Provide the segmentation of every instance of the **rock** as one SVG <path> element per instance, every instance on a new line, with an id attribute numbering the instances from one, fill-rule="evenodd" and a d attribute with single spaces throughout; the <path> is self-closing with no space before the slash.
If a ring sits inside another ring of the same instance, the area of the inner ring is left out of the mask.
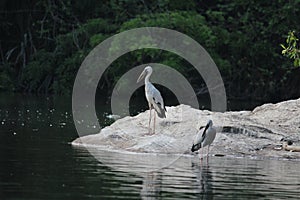
<path id="1" fill-rule="evenodd" d="M 145 153 L 170 155 L 179 154 L 189 155 L 192 144 L 193 139 L 196 135 L 197 131 L 201 126 L 205 126 L 208 120 L 212 119 L 218 133 L 215 140 L 212 144 L 210 150 L 210 154 L 217 155 L 245 156 L 265 158 L 288 159 L 300 159 L 300 152 L 288 152 L 283 150 L 279 150 L 280 145 L 287 140 L 292 140 L 294 146 L 300 146 L 300 99 L 273 104 L 266 104 L 258 107 L 251 111 L 226 112 L 222 113 L 195 109 L 187 105 L 180 105 L 172 107 L 167 107 L 167 118 L 163 119 L 157 118 L 156 129 L 156 134 L 147 136 L 149 111 L 144 112 L 132 117 L 128 116 L 117 120 L 110 126 L 103 128 L 100 133 L 81 137 L 72 142 L 73 145 L 92 146 L 109 151 L 119 151 L 125 153 L 140 153 L 144 155 Z"/>
<path id="2" fill-rule="evenodd" d="M 294 146 L 288 145 L 288 143 L 283 143 L 282 148 L 287 151 L 298 152 L 300 152 L 300 146 L 296 146 L 292 145 Z"/>

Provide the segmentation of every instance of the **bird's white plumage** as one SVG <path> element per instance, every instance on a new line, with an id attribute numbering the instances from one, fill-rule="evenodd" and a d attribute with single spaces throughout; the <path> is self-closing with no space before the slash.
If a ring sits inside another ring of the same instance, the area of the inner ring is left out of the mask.
<path id="1" fill-rule="evenodd" d="M 149 127 L 150 125 L 151 119 L 151 109 L 154 108 L 160 118 L 164 118 L 166 117 L 165 113 L 166 109 L 165 108 L 163 99 L 158 89 L 156 89 L 154 85 L 149 80 L 153 70 L 152 71 L 152 67 L 148 66 L 147 65 L 139 77 L 137 81 L 138 82 L 144 78 L 145 76 L 145 93 L 147 101 L 148 101 L 150 112 Z M 155 114 L 154 116 L 154 127 L 155 125 Z M 150 131 L 150 126 L 149 128 Z"/>
<path id="2" fill-rule="evenodd" d="M 164 104 L 163 99 L 159 91 L 154 87 L 152 83 L 148 82 L 149 83 L 145 84 L 145 88 L 146 98 L 149 103 L 153 106 L 156 111 L 157 113 L 158 111 L 159 116 L 165 115 L 164 112 Z"/>

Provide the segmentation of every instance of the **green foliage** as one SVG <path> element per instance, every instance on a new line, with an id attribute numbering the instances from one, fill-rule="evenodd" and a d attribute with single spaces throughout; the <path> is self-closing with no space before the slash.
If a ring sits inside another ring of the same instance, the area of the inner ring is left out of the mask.
<path id="1" fill-rule="evenodd" d="M 89 45 L 92 47 L 94 47 L 101 43 L 103 41 L 107 38 L 107 36 L 102 34 L 103 33 L 98 33 L 100 34 L 96 34 L 92 36 L 91 37 L 89 41 Z"/>
<path id="2" fill-rule="evenodd" d="M 0 66 L 0 92 L 1 90 L 8 91 L 15 91 L 15 86 L 13 78 L 14 71 L 13 73 L 13 68 L 7 64 L 4 65 Z"/>
<path id="3" fill-rule="evenodd" d="M 68 33 L 59 35 L 56 37 L 55 44 L 55 48 L 47 50 L 43 49 L 34 54 L 32 58 L 23 72 L 21 82 L 26 87 L 26 91 L 31 92 L 51 92 L 61 94 L 70 94 L 77 71 L 83 60 L 90 50 L 108 37 L 110 32 L 115 31 L 116 27 L 115 25 L 109 26 L 110 22 L 102 19 L 90 19 L 87 23 L 82 25 L 78 28 Z"/>
<path id="4" fill-rule="evenodd" d="M 300 23 L 300 0 L 287 1 L 283 0 L 267 1 L 244 1 L 238 0 L 228 1 L 218 0 L 214 1 L 178 0 L 139 1 L 133 0 L 104 0 L 100 2 L 96 0 L 78 1 L 65 0 L 61 1 L 43 1 L 39 0 L 29 3 L 21 3 L 16 5 L 6 0 L 3 4 L 7 12 L 0 14 L 1 21 L 0 25 L 1 33 L 0 54 L 1 59 L 0 72 L 0 87 L 5 90 L 16 90 L 28 92 L 70 93 L 76 73 L 84 58 L 92 49 L 107 38 L 117 33 L 139 27 L 163 27 L 181 32 L 191 37 L 202 45 L 211 55 L 219 68 L 225 82 L 227 94 L 238 98 L 245 98 L 260 97 L 264 99 L 280 95 L 279 91 L 287 85 L 290 69 L 290 63 L 281 55 L 281 51 L 286 56 L 294 60 L 294 66 L 300 66 L 299 51 L 299 45 L 295 32 L 290 32 L 285 45 L 279 46 L 285 33 L 292 28 L 298 27 Z M 152 49 L 142 49 L 133 51 L 117 59 L 104 74 L 105 81 L 99 85 L 109 91 L 123 73 L 133 67 L 144 63 L 155 62 L 162 63 L 172 67 L 180 72 L 192 82 L 197 89 L 201 84 L 194 74 L 193 67 L 183 59 L 173 53 Z M 122 42 L 125 44 L 134 39 L 134 34 L 126 41 L 117 41 L 109 51 L 118 51 L 118 43 Z M 149 43 L 151 38 L 145 38 L 141 42 L 145 44 Z M 137 43 L 129 48 L 134 49 L 141 44 Z"/>
<path id="5" fill-rule="evenodd" d="M 82 51 L 78 51 L 71 56 L 72 57 L 67 57 L 60 65 L 59 67 L 55 69 L 55 78 L 53 82 L 53 90 L 55 93 L 62 94 L 69 94 L 71 93 L 73 84 L 76 76 L 77 71 L 83 60 L 86 54 Z"/>
<path id="6" fill-rule="evenodd" d="M 118 26 L 114 24 L 109 20 L 101 19 L 102 18 L 98 18 L 96 19 L 91 19 L 86 22 L 88 23 L 86 23 L 80 27 L 80 31 L 87 33 L 89 35 L 93 35 L 99 33 L 107 34 L 115 32 L 117 30 Z"/>
<path id="7" fill-rule="evenodd" d="M 25 90 L 29 92 L 34 92 L 32 91 L 41 92 L 48 92 L 50 88 L 50 83 L 54 73 L 54 69 L 53 67 L 55 64 L 54 54 L 46 51 L 47 50 L 40 50 L 40 51 L 36 53 L 33 57 L 32 61 L 30 62 L 29 63 L 23 71 L 21 78 L 22 85 L 26 85 L 26 86 Z"/>
<path id="8" fill-rule="evenodd" d="M 230 94 L 236 93 L 236 97 L 246 98 L 261 97 L 263 100 L 276 95 L 278 96 L 280 88 L 284 86 L 286 80 L 289 72 L 289 64 L 282 59 L 278 45 L 289 26 L 295 27 L 299 25 L 300 1 L 273 1 L 269 2 L 259 1 L 241 1 L 237 0 L 226 3 L 219 3 L 219 5 L 206 11 L 206 17 L 208 22 L 211 26 L 213 32 L 218 32 L 217 45 L 214 50 L 224 59 L 231 64 L 221 71 L 225 81 L 227 93 Z M 218 66 L 222 69 L 224 67 Z"/>
<path id="9" fill-rule="evenodd" d="M 196 40 L 200 40 L 201 43 L 207 43 L 213 42 L 214 39 L 212 35 L 209 27 L 207 26 L 205 18 L 201 15 L 195 12 L 189 12 L 183 11 L 179 12 L 165 13 L 159 13 L 151 15 L 140 15 L 135 18 L 124 23 L 121 27 L 120 31 L 123 31 L 139 27 L 160 27 L 167 28 L 179 31 L 188 35 Z"/>
<path id="10" fill-rule="evenodd" d="M 289 58 L 294 60 L 294 62 L 293 62 L 295 67 L 300 67 L 300 51 L 298 43 L 299 39 L 296 37 L 295 32 L 296 31 L 290 31 L 288 34 L 286 41 L 287 47 L 282 44 L 281 45 L 282 49 L 283 47 L 282 54 L 285 56 L 289 57 Z"/>
<path id="11" fill-rule="evenodd" d="M 170 13 L 158 13 L 151 15 L 140 15 L 133 19 L 126 22 L 121 26 L 120 31 L 124 31 L 129 30 L 134 28 L 145 27 L 161 27 L 170 29 L 178 31 L 186 34 L 191 37 L 197 41 L 205 48 L 211 52 L 214 52 L 214 47 L 218 45 L 216 44 L 217 36 L 213 32 L 211 28 L 207 24 L 205 18 L 201 15 L 193 11 L 189 12 L 185 11 L 177 11 Z M 182 73 L 188 77 L 190 70 L 191 66 L 188 64 L 181 57 L 177 56 L 172 53 L 159 50 L 147 49 L 137 50 L 130 54 L 132 58 L 129 62 L 132 67 L 139 64 L 150 62 L 157 62 L 169 65 L 178 70 Z M 145 38 L 140 42 L 146 45 L 150 42 L 151 38 Z M 135 46 L 129 48 L 135 49 L 142 45 L 135 42 L 132 42 Z M 135 40 L 134 36 L 130 35 L 126 41 Z M 214 54 L 216 59 L 222 63 L 222 59 L 216 54 Z M 117 72 L 120 68 L 114 66 Z M 118 67 L 120 67 L 124 66 L 121 62 Z M 121 46 L 117 44 L 113 46 Z"/>

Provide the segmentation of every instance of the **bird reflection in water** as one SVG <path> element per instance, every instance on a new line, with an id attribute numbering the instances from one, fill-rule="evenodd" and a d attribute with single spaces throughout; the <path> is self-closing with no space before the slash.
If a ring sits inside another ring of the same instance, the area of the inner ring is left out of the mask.
<path id="1" fill-rule="evenodd" d="M 196 177 L 196 181 L 194 182 L 193 189 L 194 187 L 197 191 L 197 197 L 200 199 L 213 199 L 213 177 L 212 173 L 208 164 L 203 166 L 197 162 L 193 162 L 192 160 L 191 166 L 192 170 Z"/>
<path id="2" fill-rule="evenodd" d="M 157 199 L 161 196 L 162 186 L 162 176 L 161 172 L 155 171 L 147 173 L 143 180 L 143 183 L 141 193 L 141 198 L 144 199 L 148 200 Z"/>

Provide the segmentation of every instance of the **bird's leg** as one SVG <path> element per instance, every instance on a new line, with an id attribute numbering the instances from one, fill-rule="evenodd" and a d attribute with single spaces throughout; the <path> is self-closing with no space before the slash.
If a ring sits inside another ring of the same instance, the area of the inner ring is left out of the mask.
<path id="1" fill-rule="evenodd" d="M 209 149 L 210 145 L 208 145 L 207 155 L 207 159 L 209 155 Z"/>
<path id="2" fill-rule="evenodd" d="M 202 147 L 199 151 L 200 164 L 202 167 L 202 160 L 203 158 L 202 157 L 202 153 L 200 152 L 204 150 L 200 150 L 202 149 Z"/>
<path id="3" fill-rule="evenodd" d="M 203 147 L 199 149 L 201 150 L 199 152 L 200 154 L 200 158 L 202 161 L 203 157 Z"/>
<path id="4" fill-rule="evenodd" d="M 154 121 L 153 130 L 153 134 L 155 134 L 155 129 L 156 117 L 156 113 L 154 111 Z"/>
<path id="5" fill-rule="evenodd" d="M 200 159 L 202 159 L 202 149 L 200 147 L 199 154 Z"/>
<path id="6" fill-rule="evenodd" d="M 150 103 L 149 105 L 149 110 L 150 114 L 148 128 L 148 134 L 151 134 L 151 130 L 150 126 L 151 122 L 151 112 L 152 108 Z"/>
<path id="7" fill-rule="evenodd" d="M 209 146 L 208 144 L 207 153 L 207 157 L 206 158 L 208 164 L 209 151 L 210 144 Z"/>

